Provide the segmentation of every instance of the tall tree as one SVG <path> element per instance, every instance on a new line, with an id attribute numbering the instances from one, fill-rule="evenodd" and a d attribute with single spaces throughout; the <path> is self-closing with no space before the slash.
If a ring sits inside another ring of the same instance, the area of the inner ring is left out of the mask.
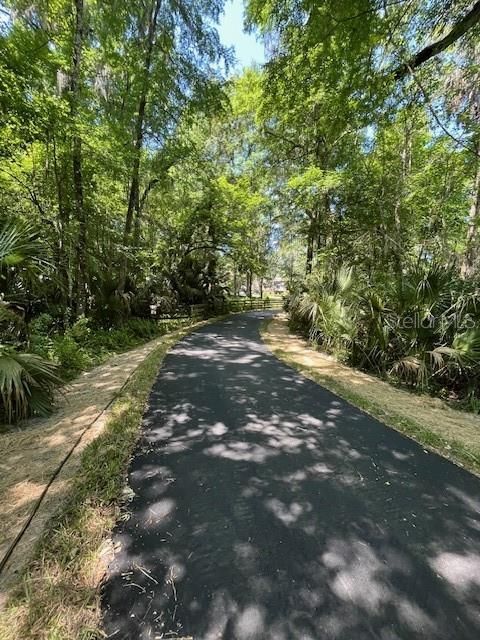
<path id="1" fill-rule="evenodd" d="M 82 146 L 81 134 L 78 130 L 79 124 L 79 112 L 81 101 L 82 77 L 82 60 L 86 28 L 85 21 L 85 11 L 84 0 L 74 0 L 74 22 L 70 90 L 70 113 L 72 120 L 73 133 L 72 140 L 72 162 L 75 211 L 78 228 L 78 235 L 76 245 L 76 278 L 75 289 L 76 311 L 79 316 L 85 312 L 86 303 L 87 263 L 87 216 L 85 208 L 84 195 Z"/>
<path id="2" fill-rule="evenodd" d="M 123 244 L 127 247 L 130 243 L 135 214 L 139 219 L 140 213 L 140 164 L 144 138 L 145 114 L 151 79 L 150 80 L 154 46 L 157 38 L 158 20 L 162 0 L 152 0 L 147 10 L 146 33 L 140 33 L 141 46 L 144 50 L 144 57 L 141 72 L 141 82 L 134 128 L 134 139 L 133 143 L 134 149 L 131 172 L 127 211 L 125 223 Z M 125 282 L 127 262 L 125 257 L 121 278 L 120 289 L 124 288 Z M 142 24 L 141 31 L 145 29 Z"/>

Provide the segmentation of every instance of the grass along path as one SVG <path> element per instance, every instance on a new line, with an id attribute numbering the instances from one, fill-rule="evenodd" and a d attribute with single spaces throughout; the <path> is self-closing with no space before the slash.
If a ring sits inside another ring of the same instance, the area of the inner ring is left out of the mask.
<path id="1" fill-rule="evenodd" d="M 23 572 L 34 547 L 41 537 L 47 523 L 70 495 L 74 483 L 73 494 L 78 493 L 78 483 L 74 478 L 80 472 L 81 482 L 85 482 L 85 464 L 89 464 L 89 446 L 95 446 L 100 435 L 111 431 L 111 421 L 124 420 L 133 408 L 135 399 L 143 393 L 142 383 L 146 381 L 145 397 L 161 360 L 172 344 L 202 322 L 160 337 L 142 346 L 112 358 L 106 363 L 82 375 L 70 385 L 58 411 L 47 419 L 30 421 L 24 429 L 0 434 L 1 473 L 0 482 L 0 548 L 2 557 L 23 526 L 55 471 L 81 435 L 81 440 L 45 496 L 38 511 L 4 569 L 0 578 L 0 603 L 4 605 L 11 589 Z M 106 468 L 101 460 L 98 465 L 104 475 L 100 475 L 108 495 L 108 483 L 115 482 L 110 474 L 119 470 Z M 27 635 L 9 635 L 8 627 L 1 627 L 0 638 L 30 637 Z M 121 390 L 121 400 L 109 407 Z M 121 454 L 123 443 L 119 432 L 119 454 Z M 125 432 L 126 446 L 129 447 L 128 428 Z M 132 380 L 122 389 L 133 374 Z M 110 460 L 107 455 L 105 465 Z"/>
<path id="2" fill-rule="evenodd" d="M 416 395 L 404 390 L 398 389 L 375 377 L 341 364 L 332 357 L 316 350 L 304 340 L 293 334 L 289 330 L 286 316 L 282 315 L 264 323 L 262 330 L 262 338 L 271 351 L 279 358 L 306 376 L 360 408 L 389 426 L 416 440 L 427 448 L 435 451 L 464 467 L 480 475 L 480 416 L 452 409 L 443 401 L 423 395 Z"/>
<path id="3" fill-rule="evenodd" d="M 0 557 L 2 558 L 24 524 L 55 471 L 78 439 L 84 434 L 74 452 L 43 500 L 41 512 L 37 514 L 24 537 L 15 558 L 11 559 L 0 576 L 0 593 L 21 567 L 21 561 L 39 536 L 45 523 L 64 496 L 68 481 L 75 471 L 82 451 L 89 442 L 99 435 L 104 426 L 106 418 L 105 409 L 119 391 L 126 380 L 151 351 L 161 344 L 163 338 L 159 338 L 142 346 L 109 359 L 106 363 L 83 374 L 67 386 L 64 397 L 60 399 L 58 410 L 47 418 L 28 421 L 24 427 L 0 434 Z"/>
<path id="4" fill-rule="evenodd" d="M 0 613 L 0 640 L 92 640 L 103 636 L 100 629 L 99 587 L 111 553 L 110 532 L 119 515 L 119 508 L 129 459 L 138 435 L 139 427 L 149 393 L 162 361 L 171 347 L 182 337 L 210 320 L 195 324 L 162 337 L 152 345 L 146 358 L 141 361 L 111 408 L 100 433 L 84 447 L 68 486 L 61 491 L 62 499 L 53 518 L 49 508 L 50 518 L 36 547 L 34 557 L 15 591 L 9 593 L 8 601 Z"/>

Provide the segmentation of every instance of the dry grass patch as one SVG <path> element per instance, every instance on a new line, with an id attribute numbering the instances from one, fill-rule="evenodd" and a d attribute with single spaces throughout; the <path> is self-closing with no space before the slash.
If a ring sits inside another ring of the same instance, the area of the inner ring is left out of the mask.
<path id="1" fill-rule="evenodd" d="M 162 341 L 137 369 L 113 407 L 102 433 L 84 449 L 79 468 L 60 511 L 49 524 L 37 548 L 36 557 L 16 592 L 12 594 L 0 617 L 0 640 L 90 640 L 103 637 L 100 630 L 100 601 L 99 586 L 110 556 L 109 535 L 118 515 L 118 506 L 124 485 L 127 466 L 138 435 L 139 427 L 147 398 L 160 364 L 170 347 L 192 329 L 188 328 L 164 337 Z"/>
<path id="2" fill-rule="evenodd" d="M 84 434 L 80 442 L 59 479 L 64 489 L 78 468 L 82 450 L 104 429 L 105 417 L 102 412 L 138 365 L 156 348 L 164 342 L 161 337 L 140 347 L 112 358 L 106 363 L 82 375 L 70 384 L 60 401 L 58 411 L 46 419 L 29 420 L 25 426 L 0 433 L 0 558 L 4 554 L 28 517 L 36 501 L 43 491 L 52 475 L 78 438 Z M 49 491 L 48 500 L 44 501 L 43 507 L 47 508 L 49 501 L 54 511 L 57 505 L 53 498 L 54 493 L 61 493 L 60 487 L 56 486 Z"/>
<path id="3" fill-rule="evenodd" d="M 266 344 L 274 354 L 298 370 L 307 377 L 317 382 L 388 425 L 411 437 L 426 446 L 474 472 L 480 475 L 480 416 L 454 410 L 441 400 L 423 395 L 417 395 L 394 387 L 375 377 L 341 364 L 332 357 L 316 350 L 305 341 L 289 332 L 286 316 L 278 316 L 263 325 L 262 336 Z"/>

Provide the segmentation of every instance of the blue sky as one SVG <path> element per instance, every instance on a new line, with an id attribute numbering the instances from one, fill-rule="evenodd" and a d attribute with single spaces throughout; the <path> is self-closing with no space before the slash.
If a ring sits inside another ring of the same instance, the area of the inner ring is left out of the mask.
<path id="1" fill-rule="evenodd" d="M 255 62 L 261 64 L 265 61 L 264 48 L 253 34 L 248 34 L 243 31 L 244 11 L 243 0 L 226 0 L 224 14 L 221 16 L 218 30 L 223 44 L 234 48 L 237 61 L 237 65 L 236 70 L 241 70 L 243 66 L 248 66 Z M 0 12 L 0 27 L 7 22 L 7 13 Z M 0 1 L 0 8 L 4 4 Z"/>
<path id="2" fill-rule="evenodd" d="M 249 66 L 252 62 L 263 63 L 265 59 L 263 45 L 257 41 L 255 36 L 243 32 L 243 17 L 244 11 L 243 4 L 243 0 L 226 0 L 224 15 L 220 18 L 219 32 L 223 45 L 234 47 L 237 60 L 237 68 L 240 69 L 245 66 Z"/>

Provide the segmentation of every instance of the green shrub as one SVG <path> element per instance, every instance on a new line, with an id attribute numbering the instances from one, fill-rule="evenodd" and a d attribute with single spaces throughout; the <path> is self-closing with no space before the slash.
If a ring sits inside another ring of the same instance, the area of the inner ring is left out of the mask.
<path id="1" fill-rule="evenodd" d="M 184 318 L 182 319 L 166 319 L 157 321 L 158 331 L 160 335 L 164 335 L 164 334 L 177 329 L 181 327 L 186 326 L 191 323 L 191 318 Z"/>
<path id="2" fill-rule="evenodd" d="M 23 317 L 18 311 L 12 308 L 1 299 L 1 293 L 0 296 L 0 333 L 4 344 L 7 343 L 13 346 L 23 342 L 25 337 L 25 325 Z"/>
<path id="3" fill-rule="evenodd" d="M 159 321 L 146 318 L 130 318 L 118 326 L 110 328 L 93 328 L 90 319 L 83 317 L 79 319 L 63 334 L 59 334 L 54 319 L 48 314 L 42 314 L 30 323 L 30 348 L 33 353 L 58 365 L 58 370 L 63 379 L 70 380 L 83 371 L 103 362 L 110 356 L 132 348 L 185 325 L 185 320 L 163 320 Z"/>
<path id="4" fill-rule="evenodd" d="M 48 359 L 52 357 L 53 343 L 52 336 L 56 329 L 53 317 L 47 313 L 42 313 L 28 324 L 29 335 L 29 347 L 30 351 L 44 358 Z"/>
<path id="5" fill-rule="evenodd" d="M 152 339 L 160 333 L 159 326 L 156 321 L 142 318 L 131 318 L 122 326 L 135 338 L 146 340 Z"/>
<path id="6" fill-rule="evenodd" d="M 93 363 L 93 358 L 84 348 L 80 347 L 76 341 L 70 335 L 66 334 L 65 335 L 54 338 L 52 342 L 52 348 L 50 354 L 52 358 L 59 366 L 62 376 L 67 380 L 72 378 L 77 374 L 82 371 L 89 368 Z"/>
<path id="7" fill-rule="evenodd" d="M 82 316 L 66 331 L 66 335 L 67 335 L 77 342 L 77 344 L 82 345 L 87 344 L 92 331 L 90 327 L 90 322 L 88 318 Z"/>
<path id="8" fill-rule="evenodd" d="M 31 335 L 40 336 L 48 336 L 56 330 L 56 324 L 54 318 L 48 313 L 42 313 L 31 321 L 28 326 Z"/>
<path id="9" fill-rule="evenodd" d="M 94 297 L 93 316 L 92 318 L 96 326 L 107 328 L 113 326 L 120 324 L 130 317 L 132 293 L 119 293 L 119 282 L 110 274 L 106 273 L 98 274 L 93 283 L 93 293 Z"/>
<path id="10" fill-rule="evenodd" d="M 416 388 L 447 396 L 452 392 L 454 397 L 468 398 L 471 406 L 480 395 L 480 296 L 471 283 L 458 278 L 453 269 L 426 262 L 414 266 L 392 282 L 380 284 L 371 277 L 357 277 L 351 268 L 330 269 L 320 268 L 306 280 L 301 289 L 289 299 L 287 307 L 293 328 L 307 331 L 311 340 L 354 365 Z"/>
<path id="11" fill-rule="evenodd" d="M 5 422 L 10 423 L 23 419 L 35 414 L 42 415 L 48 414 L 53 405 L 53 395 L 55 387 L 62 383 L 57 373 L 57 366 L 35 354 L 18 352 L 10 346 L 0 345 L 0 419 Z"/>
<path id="12" fill-rule="evenodd" d="M 114 353 L 128 348 L 135 345 L 136 343 L 131 333 L 125 328 L 117 328 L 115 329 L 99 329 L 93 332 L 89 339 L 88 344 L 89 349 L 93 352 L 102 351 L 109 353 Z"/>

